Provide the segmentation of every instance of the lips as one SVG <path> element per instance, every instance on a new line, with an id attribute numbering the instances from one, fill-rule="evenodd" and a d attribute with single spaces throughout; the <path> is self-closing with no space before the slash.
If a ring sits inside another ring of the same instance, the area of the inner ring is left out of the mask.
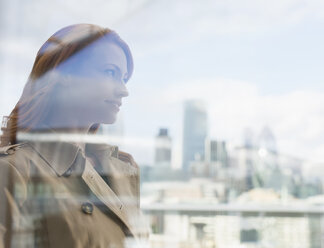
<path id="1" fill-rule="evenodd" d="M 121 105 L 122 105 L 121 102 L 117 101 L 105 100 L 105 102 L 112 106 L 114 108 L 115 108 L 118 112 Z"/>

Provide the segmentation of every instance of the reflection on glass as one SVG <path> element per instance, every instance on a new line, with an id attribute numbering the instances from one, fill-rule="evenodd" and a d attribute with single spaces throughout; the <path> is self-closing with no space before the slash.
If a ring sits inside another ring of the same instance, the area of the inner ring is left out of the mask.
<path id="1" fill-rule="evenodd" d="M 212 10 L 211 3 L 194 5 L 195 18 L 186 18 L 185 23 L 178 22 L 183 10 L 182 4 L 163 4 L 155 0 L 135 15 L 127 15 L 123 31 L 136 42 L 136 54 L 141 54 L 141 62 L 146 70 L 140 70 L 143 82 L 134 97 L 135 106 L 127 116 L 126 129 L 129 136 L 122 140 L 110 135 L 123 133 L 119 103 L 128 95 L 123 84 L 114 85 L 114 81 L 127 82 L 132 72 L 131 57 L 127 47 L 115 34 L 94 26 L 78 25 L 64 29 L 53 36 L 41 49 L 22 97 L 11 115 L 3 119 L 0 154 L 1 185 L 0 200 L 1 236 L 6 247 L 130 247 L 138 243 L 142 248 L 147 237 L 147 230 L 138 207 L 138 171 L 132 158 L 111 144 L 129 145 L 141 168 L 141 207 L 148 220 L 151 233 L 148 241 L 151 247 L 213 248 L 300 247 L 323 248 L 323 168 L 321 147 L 322 96 L 320 92 L 313 92 L 314 82 L 303 80 L 311 75 L 317 79 L 323 75 L 314 73 L 313 69 L 318 67 L 318 60 L 307 60 L 309 71 L 305 63 L 295 63 L 303 60 L 306 46 L 319 52 L 323 46 L 315 45 L 312 39 L 295 39 L 296 35 L 277 36 L 275 32 L 263 32 L 258 40 L 255 32 L 235 35 L 219 34 L 214 25 L 201 26 L 206 20 L 206 13 L 200 7 Z M 140 34 L 133 27 L 142 27 L 147 21 L 147 15 L 142 13 L 153 13 L 172 24 L 160 29 L 160 18 L 151 18 L 149 27 L 142 29 Z M 284 47 L 277 47 L 280 42 L 296 45 L 298 52 L 292 54 Z M 178 10 L 173 12 L 178 19 L 165 19 L 165 10 L 169 16 L 176 5 Z M 286 76 L 298 79 L 286 89 Z M 229 20 L 228 16 L 209 11 L 213 18 L 224 17 Z M 292 32 L 302 37 L 310 37 L 297 28 Z M 268 64 L 274 59 L 278 65 L 277 70 Z M 145 111 L 136 104 L 143 104 Z M 187 34 L 194 36 L 189 40 Z"/>

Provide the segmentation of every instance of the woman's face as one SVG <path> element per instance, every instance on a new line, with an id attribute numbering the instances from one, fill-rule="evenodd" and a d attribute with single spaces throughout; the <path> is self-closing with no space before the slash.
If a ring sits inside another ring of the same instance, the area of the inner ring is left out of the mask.
<path id="1" fill-rule="evenodd" d="M 64 66 L 69 66 L 73 73 L 69 73 L 66 79 L 65 89 L 62 96 L 64 104 L 70 116 L 76 117 L 81 125 L 86 125 L 96 123 L 110 124 L 115 122 L 118 113 L 122 103 L 122 98 L 128 96 L 128 92 L 125 83 L 128 78 L 127 63 L 127 59 L 123 50 L 117 45 L 111 42 L 96 42 L 89 52 L 86 47 L 80 53 L 75 55 L 66 62 Z"/>

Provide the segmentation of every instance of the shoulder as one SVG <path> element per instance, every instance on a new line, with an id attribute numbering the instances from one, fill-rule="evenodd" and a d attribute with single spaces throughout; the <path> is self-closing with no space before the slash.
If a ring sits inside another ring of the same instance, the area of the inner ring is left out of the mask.
<path id="1" fill-rule="evenodd" d="M 10 164 L 13 166 L 18 167 L 28 161 L 29 154 L 33 151 L 32 150 L 31 146 L 27 143 L 20 143 L 18 144 L 17 144 L 5 146 L 0 147 L 0 165 L 6 164 Z"/>
<path id="2" fill-rule="evenodd" d="M 0 147 L 0 159 L 3 158 L 5 158 L 9 156 L 14 155 L 18 153 L 20 154 L 20 153 L 28 151 L 29 153 L 32 149 L 32 146 L 27 142 L 23 142 L 25 143 L 20 143 L 12 145 L 4 146 Z"/>
<path id="3" fill-rule="evenodd" d="M 15 151 L 20 149 L 26 145 L 26 143 L 22 143 L 18 144 L 11 145 L 0 147 L 0 156 L 2 157 L 6 157 L 4 156 L 15 154 L 13 153 L 17 152 Z"/>
<path id="4" fill-rule="evenodd" d="M 29 164 L 28 155 L 29 151 L 27 152 L 29 145 L 24 143 L 12 145 L 0 147 L 0 180 L 5 182 L 9 180 L 8 178 L 10 177 L 10 180 L 13 180 L 18 184 L 25 185 L 29 177 Z M 0 188 L 4 187 L 1 184 Z M 4 177 L 9 177 L 5 179 Z"/>
<path id="5" fill-rule="evenodd" d="M 138 168 L 138 166 L 133 157 L 131 154 L 124 152 L 119 150 L 118 153 L 118 159 L 124 162 L 128 163 L 133 166 L 133 167 Z"/>

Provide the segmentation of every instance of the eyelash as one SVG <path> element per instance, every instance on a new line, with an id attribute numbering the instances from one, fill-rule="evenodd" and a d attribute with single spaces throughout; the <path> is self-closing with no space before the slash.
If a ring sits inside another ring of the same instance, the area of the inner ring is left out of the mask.
<path id="1" fill-rule="evenodd" d="M 107 76 L 115 78 L 117 77 L 116 70 L 112 69 L 106 69 L 105 72 Z M 126 76 L 125 78 L 122 79 L 122 81 L 126 84 L 128 80 Z"/>
<path id="2" fill-rule="evenodd" d="M 106 69 L 105 72 L 107 75 L 108 76 L 115 77 L 116 75 L 116 71 L 112 69 Z"/>

